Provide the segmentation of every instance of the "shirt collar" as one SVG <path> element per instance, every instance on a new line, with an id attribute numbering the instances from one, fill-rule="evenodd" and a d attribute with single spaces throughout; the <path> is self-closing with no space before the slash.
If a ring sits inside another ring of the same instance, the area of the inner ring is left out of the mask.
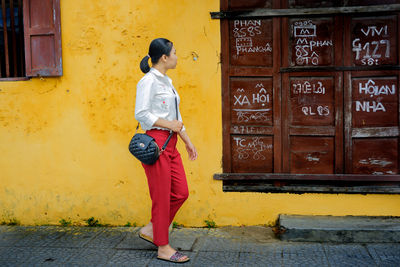
<path id="1" fill-rule="evenodd" d="M 152 73 L 160 77 L 164 77 L 167 76 L 161 73 L 161 72 L 156 69 L 152 67 L 150 70 Z"/>
<path id="2" fill-rule="evenodd" d="M 157 76 L 162 78 L 166 78 L 169 82 L 173 82 L 172 81 L 168 76 L 163 74 L 159 71 L 156 69 L 152 67 L 150 70 L 150 72 L 151 72 Z"/>

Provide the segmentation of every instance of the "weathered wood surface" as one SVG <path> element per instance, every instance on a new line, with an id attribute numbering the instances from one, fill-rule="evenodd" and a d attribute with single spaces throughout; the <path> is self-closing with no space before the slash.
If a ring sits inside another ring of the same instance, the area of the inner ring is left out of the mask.
<path id="1" fill-rule="evenodd" d="M 377 66 L 356 66 L 358 67 L 352 66 L 300 66 L 290 67 L 280 68 L 280 72 L 282 73 L 301 72 L 321 72 L 319 71 L 326 72 L 348 71 L 360 71 L 389 70 L 400 70 L 400 65 L 381 65 Z"/>
<path id="2" fill-rule="evenodd" d="M 263 8 L 251 10 L 241 11 L 232 11 L 214 12 L 210 12 L 212 19 L 226 19 L 249 18 L 272 17 L 281 17 L 304 16 L 325 15 L 348 14 L 367 13 L 390 12 L 395 12 L 400 11 L 400 4 L 393 4 L 389 5 L 360 6 L 342 7 L 316 8 L 307 8 L 285 9 L 263 9 Z"/>
<path id="3" fill-rule="evenodd" d="M 221 0 L 221 9 L 240 13 L 243 9 L 269 6 L 275 11 L 289 10 L 302 16 L 285 15 L 281 17 L 235 17 L 230 20 L 221 20 L 222 52 L 223 171 L 227 173 L 293 174 L 300 175 L 313 174 L 321 176 L 289 176 L 284 179 L 319 179 L 337 181 L 385 181 L 387 174 L 389 181 L 400 181 L 398 177 L 400 163 L 399 120 L 399 96 L 400 58 L 398 36 L 400 24 L 400 17 L 396 5 L 339 8 L 343 1 L 318 3 L 311 11 L 329 12 L 311 15 L 302 7 L 312 7 L 313 0 L 293 0 L 286 1 L 258 0 L 243 2 L 232 0 Z M 355 12 L 356 16 L 328 13 L 332 11 L 341 12 Z M 358 1 L 347 1 L 347 5 L 355 5 Z M 364 5 L 379 3 L 371 0 Z M 364 174 L 361 176 L 350 176 L 346 174 Z M 356 13 L 367 10 L 366 14 Z M 260 12 L 266 9 L 256 9 Z"/>
<path id="4" fill-rule="evenodd" d="M 272 184 L 266 183 L 261 184 L 247 185 L 232 184 L 234 185 L 226 185 L 224 184 L 222 188 L 224 192 L 254 192 L 277 193 L 300 193 L 298 194 L 307 193 L 331 193 L 336 194 L 340 193 L 351 194 L 400 194 L 400 187 L 397 185 L 388 186 L 386 185 L 376 185 L 372 186 L 362 185 L 355 186 L 355 185 L 340 186 L 330 185 L 292 185 L 276 186 Z"/>
<path id="5" fill-rule="evenodd" d="M 399 136 L 399 127 L 377 127 L 375 128 L 358 128 L 352 129 L 352 134 L 351 132 L 352 137 L 357 138 L 363 138 L 372 136 L 381 137 L 394 137 Z"/>
<path id="6" fill-rule="evenodd" d="M 400 181 L 400 175 L 372 175 L 350 174 L 301 174 L 279 173 L 221 173 L 217 174 L 214 174 L 214 179 L 217 180 L 254 180 L 252 181 L 259 180 L 293 180 L 310 181 L 314 180 L 323 181 L 372 181 L 391 182 L 395 182 Z"/>
<path id="7" fill-rule="evenodd" d="M 26 75 L 30 77 L 37 76 L 62 76 L 62 57 L 61 34 L 61 25 L 60 0 L 23 0 L 24 31 L 25 39 L 25 49 L 26 55 L 25 59 L 26 69 Z"/>

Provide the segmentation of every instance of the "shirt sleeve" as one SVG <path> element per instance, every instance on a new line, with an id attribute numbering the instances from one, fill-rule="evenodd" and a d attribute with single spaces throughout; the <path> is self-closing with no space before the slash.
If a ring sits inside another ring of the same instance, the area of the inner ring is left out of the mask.
<path id="1" fill-rule="evenodd" d="M 151 108 L 152 91 L 152 87 L 153 81 L 150 76 L 146 76 L 142 80 L 138 82 L 136 94 L 135 113 L 135 118 L 142 126 L 142 128 L 149 128 L 153 126 L 158 119 L 159 118 L 150 112 Z"/>

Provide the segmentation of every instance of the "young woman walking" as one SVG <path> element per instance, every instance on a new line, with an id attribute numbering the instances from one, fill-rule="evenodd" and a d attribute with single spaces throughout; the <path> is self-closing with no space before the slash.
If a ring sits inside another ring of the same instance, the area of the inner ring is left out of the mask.
<path id="1" fill-rule="evenodd" d="M 180 98 L 172 84 L 172 80 L 165 73 L 170 69 L 175 69 L 177 62 L 176 50 L 171 41 L 160 37 L 151 42 L 148 55 L 141 60 L 140 67 L 145 76 L 138 82 L 136 96 L 135 117 L 140 123 L 142 128 L 149 135 L 153 137 L 160 148 L 163 146 L 171 131 L 174 133 L 164 152 L 160 156 L 156 163 L 152 165 L 142 164 L 147 177 L 150 195 L 152 202 L 151 221 L 138 232 L 140 237 L 158 246 L 158 259 L 179 263 L 187 262 L 189 258 L 171 247 L 169 243 L 169 227 L 176 213 L 188 197 L 188 189 L 186 177 L 181 158 L 176 146 L 178 134 L 184 143 L 190 160 L 195 160 L 197 156 L 197 151 L 186 132 L 179 109 Z M 148 62 L 150 58 L 152 63 L 151 69 Z"/>

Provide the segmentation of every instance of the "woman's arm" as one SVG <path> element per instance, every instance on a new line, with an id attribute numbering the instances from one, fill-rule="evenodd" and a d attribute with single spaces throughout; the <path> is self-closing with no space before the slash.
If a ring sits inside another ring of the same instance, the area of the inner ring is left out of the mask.
<path id="1" fill-rule="evenodd" d="M 171 121 L 166 120 L 161 118 L 158 118 L 152 126 L 160 127 L 169 129 L 173 131 L 178 133 L 182 130 L 183 126 L 183 123 L 180 121 L 175 120 Z"/>
<path id="2" fill-rule="evenodd" d="M 185 144 L 188 155 L 190 160 L 196 160 L 198 155 L 197 152 L 196 148 L 195 148 L 185 130 L 182 131 L 183 125 L 184 124 L 180 121 L 174 120 L 175 121 L 170 121 L 163 119 L 159 118 L 154 124 L 153 126 L 161 127 L 163 128 L 167 128 L 173 131 L 178 133 L 178 134 Z"/>
<path id="3" fill-rule="evenodd" d="M 198 155 L 195 146 L 192 144 L 190 139 L 186 132 L 187 131 L 179 131 L 178 134 L 185 144 L 187 152 L 190 160 L 196 160 Z"/>

